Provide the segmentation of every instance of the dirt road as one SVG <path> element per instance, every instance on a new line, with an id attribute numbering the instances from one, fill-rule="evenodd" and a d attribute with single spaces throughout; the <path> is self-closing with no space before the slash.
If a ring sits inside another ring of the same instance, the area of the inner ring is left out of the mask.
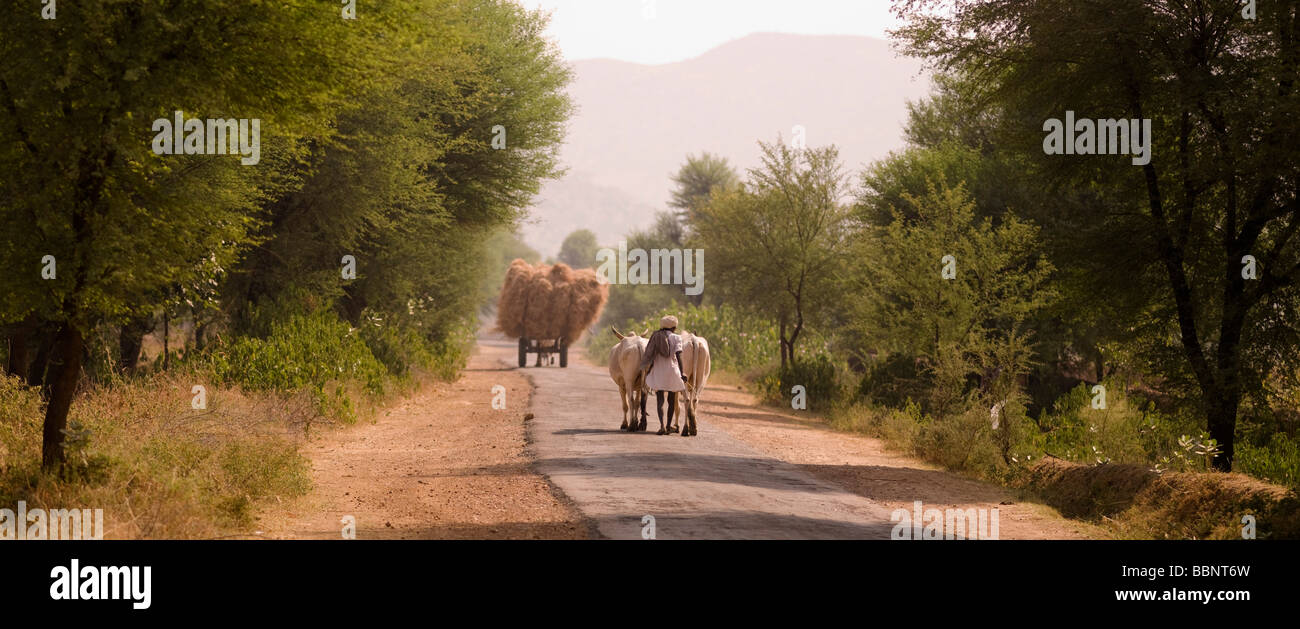
<path id="1" fill-rule="evenodd" d="M 346 515 L 354 518 L 356 539 L 583 539 L 595 536 L 589 522 L 533 468 L 526 450 L 524 415 L 529 405 L 530 386 L 525 376 L 483 353 L 474 356 L 458 382 L 433 385 L 381 413 L 375 422 L 321 433 L 302 450 L 311 461 L 314 488 L 310 495 L 269 509 L 258 519 L 256 537 L 300 539 L 342 539 L 342 520 Z M 504 387 L 505 410 L 491 408 L 494 386 Z"/>
<path id="2" fill-rule="evenodd" d="M 1002 488 L 964 478 L 887 451 L 878 440 L 832 431 L 816 420 L 761 406 L 735 387 L 712 386 L 702 398 L 699 437 L 659 436 L 652 406 L 648 433 L 621 433 L 621 406 L 606 369 L 572 354 L 569 367 L 515 368 L 515 342 L 481 338 L 478 351 L 460 381 L 427 390 L 389 410 L 374 423 L 326 433 L 304 450 L 312 461 L 315 489 L 310 496 L 269 512 L 259 523 L 263 537 L 340 539 L 340 520 L 348 514 L 356 518 L 358 539 L 389 538 L 586 538 L 641 539 L 653 517 L 655 539 L 888 539 L 894 524 L 889 514 L 921 500 L 926 508 L 998 508 L 1001 539 L 1068 539 L 1095 535 L 1097 530 L 1062 518 L 1042 506 L 1019 502 Z M 505 387 L 507 409 L 492 409 L 493 386 Z"/>
<path id="3" fill-rule="evenodd" d="M 702 424 L 698 437 L 656 436 L 657 421 L 647 432 L 629 433 L 619 431 L 621 406 L 606 369 L 572 358 L 567 369 L 542 368 L 525 370 L 535 387 L 529 434 L 538 468 L 587 515 L 594 519 L 601 535 L 616 539 L 640 539 L 646 515 L 654 518 L 656 539 L 887 538 L 892 527 L 884 507 L 799 470 L 793 465 L 762 454 L 727 433 Z M 507 358 L 513 348 L 502 343 L 482 342 L 480 352 Z"/>
<path id="4" fill-rule="evenodd" d="M 656 539 L 888 539 L 895 523 L 889 518 L 894 509 L 911 509 L 917 499 L 928 508 L 980 508 L 1000 510 L 1000 538 L 1073 538 L 1083 536 L 1085 529 L 1037 506 L 1018 503 L 1002 489 L 938 470 L 905 457 L 889 454 L 877 440 L 832 431 L 812 421 L 802 421 L 754 404 L 751 397 L 730 387 L 716 387 L 702 397 L 699 437 L 656 436 L 657 422 L 652 403 L 649 432 L 629 434 L 619 431 L 621 407 L 606 368 L 571 358 L 569 369 L 529 368 L 523 371 L 534 383 L 533 411 L 537 417 L 529 423 L 531 450 L 539 470 L 593 520 L 602 536 L 618 539 L 641 538 L 646 515 L 654 518 Z M 514 359 L 514 345 L 489 341 L 480 343 L 480 352 L 508 363 Z"/>

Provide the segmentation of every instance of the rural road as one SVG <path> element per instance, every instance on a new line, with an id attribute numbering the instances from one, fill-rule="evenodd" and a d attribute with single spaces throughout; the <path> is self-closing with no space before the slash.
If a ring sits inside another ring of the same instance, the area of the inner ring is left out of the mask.
<path id="1" fill-rule="evenodd" d="M 618 393 L 606 370 L 571 354 L 569 368 L 546 367 L 521 370 L 534 384 L 528 435 L 536 468 L 564 493 L 583 514 L 592 519 L 600 535 L 614 539 L 641 539 L 644 515 L 654 517 L 656 539 L 888 539 L 891 529 L 890 512 L 875 502 L 818 479 L 793 465 L 763 454 L 711 425 L 707 417 L 702 417 L 698 437 L 659 436 L 652 402 L 649 431 L 630 434 L 619 430 L 621 411 Z M 480 338 L 479 350 L 484 356 L 510 365 L 517 359 L 514 342 Z"/>
<path id="2" fill-rule="evenodd" d="M 915 500 L 937 508 L 996 509 L 1001 513 L 1000 539 L 1075 539 L 1095 536 L 1098 532 L 994 485 L 958 475 L 894 451 L 879 439 L 833 430 L 817 417 L 765 406 L 737 387 L 711 383 L 701 400 L 699 437 L 656 436 L 657 422 L 652 416 L 649 433 L 622 433 L 619 395 L 604 366 L 591 364 L 575 351 L 566 370 L 555 366 L 517 368 L 516 342 L 484 335 L 459 380 L 432 384 L 379 410 L 374 420 L 338 430 L 320 431 L 302 449 L 311 464 L 313 489 L 307 496 L 278 502 L 261 513 L 250 536 L 286 539 L 342 539 L 342 521 L 354 521 L 356 539 L 641 539 L 645 515 L 654 517 L 655 539 L 888 539 L 895 523 L 888 518 L 895 509 L 912 510 Z M 492 399 L 504 389 L 507 408 L 494 409 Z"/>

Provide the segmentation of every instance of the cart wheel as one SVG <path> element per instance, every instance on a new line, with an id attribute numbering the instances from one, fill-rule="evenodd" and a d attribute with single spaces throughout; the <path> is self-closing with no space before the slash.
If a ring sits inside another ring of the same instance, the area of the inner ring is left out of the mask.
<path id="1" fill-rule="evenodd" d="M 568 358 L 567 354 L 568 350 L 567 344 L 562 341 L 560 345 L 559 353 L 560 361 L 560 368 L 567 368 Z"/>
<path id="2" fill-rule="evenodd" d="M 528 343 L 526 338 L 521 337 L 519 340 L 518 351 L 518 366 L 522 368 L 526 367 Z"/>

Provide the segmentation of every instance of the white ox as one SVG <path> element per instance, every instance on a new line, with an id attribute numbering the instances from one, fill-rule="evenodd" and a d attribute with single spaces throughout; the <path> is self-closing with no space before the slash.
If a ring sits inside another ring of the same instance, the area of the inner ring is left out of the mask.
<path id="1" fill-rule="evenodd" d="M 686 379 L 687 390 L 684 396 L 683 404 L 686 420 L 681 430 L 681 436 L 692 436 L 697 434 L 696 410 L 699 397 L 706 385 L 711 369 L 711 353 L 706 339 L 688 332 L 682 332 L 683 345 L 681 355 L 681 361 Z"/>
<path id="2" fill-rule="evenodd" d="M 645 431 L 647 426 L 645 375 L 639 368 L 648 339 L 634 332 L 624 335 L 611 326 L 611 330 L 620 340 L 611 350 L 609 360 L 609 372 L 613 380 L 619 387 L 623 413 L 621 430 L 636 431 Z M 639 424 L 636 415 L 638 405 L 641 413 Z"/>

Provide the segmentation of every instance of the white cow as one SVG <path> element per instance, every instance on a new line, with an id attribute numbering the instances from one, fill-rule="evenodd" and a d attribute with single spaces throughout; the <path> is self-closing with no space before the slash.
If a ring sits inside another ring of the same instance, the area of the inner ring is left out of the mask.
<path id="1" fill-rule="evenodd" d="M 683 405 L 686 418 L 685 424 L 681 430 L 681 436 L 692 436 L 697 434 L 696 408 L 700 395 L 705 388 L 711 369 L 711 353 L 706 339 L 688 332 L 682 332 L 683 345 L 681 355 L 681 361 L 686 381 L 687 390 L 684 395 Z"/>
<path id="2" fill-rule="evenodd" d="M 611 350 L 609 358 L 609 370 L 611 377 L 619 387 L 623 413 L 621 430 L 636 431 L 645 431 L 647 426 L 645 375 L 640 369 L 640 364 L 648 339 L 634 332 L 624 335 L 611 326 L 611 330 L 619 338 L 619 342 Z M 638 405 L 641 413 L 639 424 L 636 417 Z"/>

